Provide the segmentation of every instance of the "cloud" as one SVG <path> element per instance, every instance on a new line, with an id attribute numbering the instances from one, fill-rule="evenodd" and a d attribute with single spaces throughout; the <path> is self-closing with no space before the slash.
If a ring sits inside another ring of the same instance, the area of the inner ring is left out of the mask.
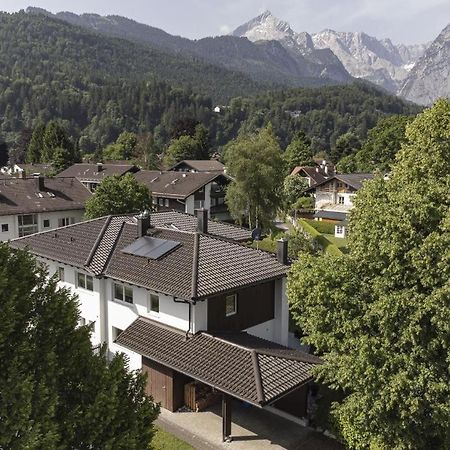
<path id="1" fill-rule="evenodd" d="M 231 31 L 231 27 L 228 25 L 221 25 L 219 28 L 220 33 L 223 34 L 229 34 Z"/>

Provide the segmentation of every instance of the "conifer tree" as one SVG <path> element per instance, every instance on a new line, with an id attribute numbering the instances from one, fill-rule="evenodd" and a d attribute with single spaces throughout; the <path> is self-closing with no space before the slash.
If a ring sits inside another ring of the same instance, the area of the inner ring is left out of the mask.
<path id="1" fill-rule="evenodd" d="M 124 357 L 116 354 L 109 362 L 104 347 L 95 355 L 91 346 L 89 326 L 78 326 L 79 315 L 77 301 L 67 290 L 58 288 L 56 278 L 49 279 L 46 270 L 25 251 L 13 251 L 5 244 L 0 244 L 0 447 L 11 449 L 133 449 L 138 450 L 148 448 L 153 435 L 153 422 L 158 413 L 158 408 L 145 393 L 145 381 L 141 372 L 129 372 Z"/>

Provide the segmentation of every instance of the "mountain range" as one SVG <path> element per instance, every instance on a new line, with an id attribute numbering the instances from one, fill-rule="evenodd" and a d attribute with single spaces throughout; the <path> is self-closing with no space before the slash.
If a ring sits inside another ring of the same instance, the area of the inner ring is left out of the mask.
<path id="1" fill-rule="evenodd" d="M 44 14 L 101 33 L 149 45 L 157 49 L 174 53 L 179 57 L 197 58 L 201 62 L 214 65 L 249 77 L 262 85 L 297 87 L 347 83 L 357 78 L 371 82 L 394 94 L 398 94 L 409 100 L 422 104 L 429 104 L 438 97 L 450 95 L 450 83 L 445 75 L 450 64 L 450 27 L 446 28 L 433 43 L 411 45 L 395 44 L 389 39 L 379 39 L 362 32 L 341 32 L 327 29 L 315 34 L 294 31 L 287 22 L 278 19 L 267 11 L 239 27 L 229 35 L 193 40 L 171 35 L 160 29 L 119 16 L 101 16 L 94 14 L 76 14 L 68 12 L 51 13 L 39 8 L 28 8 L 26 12 Z"/>

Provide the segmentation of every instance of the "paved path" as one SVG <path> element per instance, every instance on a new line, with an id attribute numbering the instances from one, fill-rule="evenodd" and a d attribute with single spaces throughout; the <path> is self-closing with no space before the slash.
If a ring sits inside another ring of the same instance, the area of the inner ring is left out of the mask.
<path id="1" fill-rule="evenodd" d="M 292 450 L 343 450 L 342 446 L 337 442 L 312 429 L 302 426 L 258 408 L 250 407 L 244 407 L 236 401 L 233 405 L 232 443 L 223 443 L 221 437 L 222 423 L 219 404 L 204 412 L 196 413 L 172 413 L 163 409 L 157 422 L 160 427 L 180 438 L 199 450 L 225 449 L 232 450 L 249 450 L 253 449 L 264 450 L 268 449 L 275 450 L 281 449 Z"/>

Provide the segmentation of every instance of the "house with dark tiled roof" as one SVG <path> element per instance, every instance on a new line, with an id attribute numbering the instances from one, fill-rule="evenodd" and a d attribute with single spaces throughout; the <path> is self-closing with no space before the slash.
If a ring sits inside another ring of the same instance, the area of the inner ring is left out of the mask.
<path id="1" fill-rule="evenodd" d="M 19 237 L 83 221 L 85 203 L 92 194 L 76 178 L 46 178 L 41 176 L 32 178 L 25 178 L 23 173 L 20 178 L 0 179 L 0 241 L 5 241 Z"/>
<path id="2" fill-rule="evenodd" d="M 219 161 L 215 159 L 210 160 L 185 160 L 181 161 L 176 164 L 170 169 L 171 171 L 190 172 L 218 172 L 225 173 L 225 166 Z"/>
<path id="3" fill-rule="evenodd" d="M 230 398 L 235 398 L 259 408 L 282 408 L 286 397 L 293 396 L 298 409 L 304 414 L 307 385 L 312 379 L 312 368 L 322 362 L 315 356 L 287 347 L 289 315 L 286 292 L 287 258 L 287 243 L 280 240 L 277 255 L 254 249 L 237 242 L 244 234 L 243 229 L 209 220 L 206 210 L 199 210 L 195 228 L 185 214 L 161 212 L 138 216 L 108 216 L 17 239 L 9 244 L 16 249 L 28 248 L 40 261 L 48 265 L 50 275 L 57 274 L 61 285 L 69 289 L 79 297 L 81 324 L 92 324 L 92 345 L 106 344 L 110 352 L 124 352 L 129 359 L 130 370 L 140 369 L 148 373 L 147 391 L 164 408 L 174 411 L 186 404 L 195 410 L 205 403 L 221 397 L 226 412 L 223 416 L 224 440 L 231 434 Z"/>
<path id="4" fill-rule="evenodd" d="M 220 172 L 190 172 L 168 171 L 142 170 L 135 174 L 135 178 L 141 183 L 145 184 L 151 192 L 154 205 L 158 211 L 168 211 L 173 210 L 193 214 L 196 209 L 203 208 L 208 210 L 211 217 L 221 220 L 230 220 L 229 212 L 225 202 L 225 192 L 230 180 L 226 175 Z"/>
<path id="5" fill-rule="evenodd" d="M 297 166 L 292 170 L 291 175 L 297 175 L 305 178 L 308 182 L 308 186 L 312 187 L 325 181 L 331 177 L 335 174 L 335 166 L 331 163 L 325 160 L 318 160 L 316 166 Z"/>
<path id="6" fill-rule="evenodd" d="M 135 173 L 140 170 L 137 166 L 129 164 L 105 163 L 76 163 L 66 169 L 57 175 L 60 177 L 73 177 L 80 181 L 84 185 L 92 192 L 93 192 L 104 179 L 109 176 L 122 176 L 128 173 Z"/>
<path id="7" fill-rule="evenodd" d="M 356 173 L 352 174 L 336 174 L 332 177 L 313 186 L 308 190 L 313 194 L 315 201 L 315 212 L 314 216 L 316 220 L 331 222 L 335 224 L 335 237 L 345 237 L 347 233 L 347 218 L 348 214 L 353 207 L 353 202 L 358 190 L 362 188 L 364 182 L 373 178 L 373 174 L 365 173 Z"/>

